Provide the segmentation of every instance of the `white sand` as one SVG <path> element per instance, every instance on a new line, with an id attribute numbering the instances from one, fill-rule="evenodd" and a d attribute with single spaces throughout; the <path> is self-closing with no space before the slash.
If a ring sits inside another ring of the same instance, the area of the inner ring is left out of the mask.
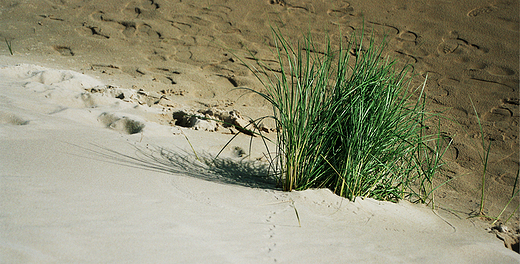
<path id="1" fill-rule="evenodd" d="M 60 71 L 27 64 L 15 66 L 7 57 L 0 57 L 0 129 L 0 263 L 319 263 L 519 263 L 519 255 L 508 249 L 492 234 L 487 233 L 481 223 L 455 217 L 443 211 L 434 212 L 426 207 L 402 202 L 398 204 L 358 199 L 354 203 L 338 197 L 327 190 L 313 190 L 287 193 L 267 188 L 248 179 L 256 164 L 233 157 L 231 150 L 226 150 L 221 165 L 211 167 L 195 160 L 181 129 L 151 122 L 150 116 L 160 113 L 161 109 L 124 101 L 106 95 L 85 93 L 85 89 L 103 86 L 101 81 L 70 71 Z M 229 135 L 182 129 L 200 156 L 213 156 L 230 139 Z M 143 132 L 130 135 L 125 133 L 126 126 L 133 120 L 145 125 Z M 111 129 L 97 119 L 102 114 L 128 119 L 115 121 Z M 242 137 L 231 145 L 247 148 L 247 138 Z M 156 147 L 167 149 L 162 156 Z M 299 226 L 294 207 L 298 212 L 301 222 Z M 153 154 L 156 159 L 152 160 L 144 154 Z"/>

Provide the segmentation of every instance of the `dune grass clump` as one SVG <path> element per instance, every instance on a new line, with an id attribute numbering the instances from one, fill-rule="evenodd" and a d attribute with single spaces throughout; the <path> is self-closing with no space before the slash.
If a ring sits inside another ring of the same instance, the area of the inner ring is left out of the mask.
<path id="1" fill-rule="evenodd" d="M 277 132 L 275 155 L 270 156 L 272 167 L 284 191 L 314 188 L 329 188 L 336 194 L 352 200 L 359 196 L 394 201 L 407 197 L 424 202 L 433 192 L 432 179 L 441 165 L 443 147 L 439 143 L 440 135 L 426 135 L 423 88 L 424 84 L 415 90 L 418 99 L 412 100 L 413 91 L 409 91 L 411 78 L 407 67 L 396 71 L 396 63 L 382 56 L 384 44 L 376 46 L 373 37 L 365 48 L 362 39 L 345 47 L 340 43 L 339 50 L 333 50 L 329 40 L 325 51 L 318 51 L 310 37 L 306 37 L 303 42 L 293 47 L 278 31 L 272 30 L 280 70 L 271 70 L 258 59 L 259 67 L 249 66 L 265 87 L 265 92 L 245 88 L 261 96 L 272 105 Z"/>

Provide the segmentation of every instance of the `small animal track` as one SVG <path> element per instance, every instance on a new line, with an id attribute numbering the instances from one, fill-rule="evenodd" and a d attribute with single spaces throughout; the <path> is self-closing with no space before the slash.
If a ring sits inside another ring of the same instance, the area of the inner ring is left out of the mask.
<path id="1" fill-rule="evenodd" d="M 267 217 L 266 217 L 265 221 L 268 225 L 267 232 L 267 253 L 269 254 L 273 252 L 276 248 L 277 245 L 275 241 L 276 231 L 277 226 L 276 225 L 272 223 L 272 218 L 276 215 L 276 211 L 271 211 Z M 276 262 L 276 259 L 273 258 L 273 261 Z"/>
<path id="2" fill-rule="evenodd" d="M 276 225 L 270 225 L 268 231 L 268 237 L 270 241 L 267 246 L 267 250 L 269 254 L 270 253 L 274 251 L 276 247 L 277 244 L 276 243 L 271 241 L 274 237 L 275 235 Z M 276 259 L 274 259 L 272 260 L 276 262 Z"/>

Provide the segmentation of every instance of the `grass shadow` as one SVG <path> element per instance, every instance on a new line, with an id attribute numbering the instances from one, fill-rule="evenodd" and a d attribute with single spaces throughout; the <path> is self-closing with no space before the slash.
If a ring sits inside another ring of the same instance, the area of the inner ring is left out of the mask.
<path id="1" fill-rule="evenodd" d="M 146 170 L 172 174 L 192 177 L 216 183 L 237 185 L 245 187 L 265 189 L 275 189 L 277 185 L 275 177 L 269 174 L 269 166 L 264 162 L 253 160 L 226 158 L 220 158 L 208 153 L 200 153 L 196 156 L 180 149 L 176 151 L 162 147 L 148 145 L 144 147 L 133 145 L 134 151 L 133 155 L 127 154 L 104 147 L 92 144 L 93 148 L 87 148 L 76 145 L 74 145 L 96 156 L 91 158 L 106 162 L 111 162 L 119 165 Z"/>

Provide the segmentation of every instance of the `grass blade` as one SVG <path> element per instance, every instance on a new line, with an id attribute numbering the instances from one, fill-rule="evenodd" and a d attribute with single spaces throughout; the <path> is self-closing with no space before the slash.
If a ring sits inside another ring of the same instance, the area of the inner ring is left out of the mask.
<path id="1" fill-rule="evenodd" d="M 12 45 L 11 41 L 7 40 L 7 38 L 4 38 L 5 41 L 7 46 L 10 53 L 10 55 L 14 55 L 12 49 Z"/>

